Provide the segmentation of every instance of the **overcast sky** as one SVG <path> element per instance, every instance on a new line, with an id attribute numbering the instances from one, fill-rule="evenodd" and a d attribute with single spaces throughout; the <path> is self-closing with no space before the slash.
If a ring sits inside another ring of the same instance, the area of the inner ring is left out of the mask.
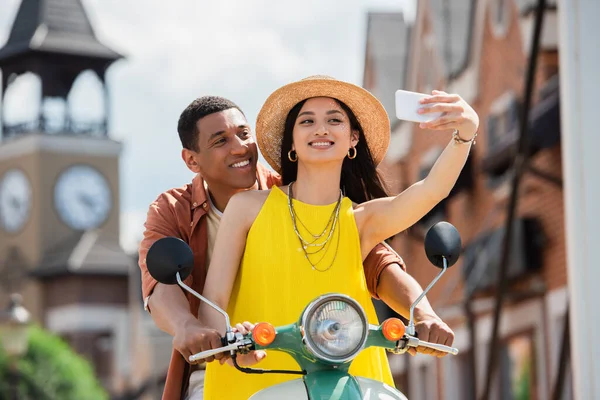
<path id="1" fill-rule="evenodd" d="M 367 13 L 371 11 L 403 11 L 407 20 L 413 20 L 415 11 L 414 0 L 306 0 L 302 1 L 232 0 L 203 1 L 193 0 L 176 0 L 168 3 L 158 0 L 82 0 L 100 40 L 127 57 L 109 68 L 107 78 L 112 102 L 110 136 L 124 144 L 121 162 L 121 243 L 126 250 L 134 252 L 141 234 L 148 204 L 162 191 L 188 183 L 192 177 L 180 158 L 181 146 L 175 129 L 179 114 L 196 97 L 209 94 L 224 96 L 236 102 L 245 112 L 252 126 L 263 102 L 273 90 L 286 83 L 314 74 L 326 74 L 361 85 L 363 72 Z M 77 83 L 72 99 L 76 115 L 97 115 L 102 103 L 96 80 L 89 76 L 82 76 Z M 30 90 L 32 83 L 25 78 L 13 85 L 12 94 L 20 100 L 8 103 L 4 111 L 7 119 L 19 120 L 36 111 L 22 109 L 23 101 L 35 103 L 35 91 Z M 0 0 L 0 46 L 5 43 L 20 0 Z"/>

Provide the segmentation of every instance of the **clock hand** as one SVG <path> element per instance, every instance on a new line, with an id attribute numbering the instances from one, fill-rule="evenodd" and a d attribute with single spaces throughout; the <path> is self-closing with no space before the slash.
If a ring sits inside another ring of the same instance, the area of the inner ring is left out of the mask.
<path id="1" fill-rule="evenodd" d="M 85 205 L 86 208 L 88 208 L 88 210 L 93 211 L 95 207 L 95 202 L 94 202 L 92 197 L 88 196 L 83 193 L 80 193 L 78 197 L 79 197 L 80 202 Z"/>
<path id="2" fill-rule="evenodd" d="M 17 197 L 13 196 L 12 195 L 9 199 L 9 203 L 11 206 L 11 207 L 17 211 L 21 208 L 20 207 L 21 203 Z"/>

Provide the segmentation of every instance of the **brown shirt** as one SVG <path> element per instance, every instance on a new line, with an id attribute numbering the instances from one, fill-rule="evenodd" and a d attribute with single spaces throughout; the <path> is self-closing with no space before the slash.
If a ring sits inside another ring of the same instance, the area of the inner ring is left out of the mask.
<path id="1" fill-rule="evenodd" d="M 146 264 L 146 257 L 148 250 L 155 241 L 163 237 L 171 236 L 180 238 L 190 245 L 194 255 L 194 268 L 190 276 L 183 281 L 197 292 L 202 293 L 207 270 L 206 259 L 208 243 L 206 211 L 210 207 L 202 178 L 197 175 L 191 183 L 179 188 L 169 190 L 161 194 L 149 207 L 143 238 L 139 248 L 139 263 L 142 279 L 142 293 L 144 300 L 151 294 L 157 282 L 149 275 Z M 368 256 L 363 263 L 367 285 L 372 296 L 378 298 L 376 292 L 379 276 L 384 269 L 395 262 L 405 268 L 403 261 L 397 254 L 380 244 Z M 190 366 L 177 350 L 173 349 L 162 400 L 183 399 L 190 373 Z M 281 184 L 280 176 L 258 164 L 257 171 L 260 188 L 267 189 Z M 184 292 L 190 304 L 190 311 L 196 318 L 200 301 L 188 292 Z"/>

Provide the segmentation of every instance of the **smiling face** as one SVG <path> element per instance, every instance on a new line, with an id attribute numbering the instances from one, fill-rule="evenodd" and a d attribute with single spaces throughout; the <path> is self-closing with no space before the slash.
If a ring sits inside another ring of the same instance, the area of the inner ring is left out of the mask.
<path id="1" fill-rule="evenodd" d="M 311 163 L 342 162 L 348 153 L 350 148 L 356 146 L 358 139 L 358 132 L 351 129 L 351 124 L 348 116 L 336 100 L 326 97 L 309 98 L 302 106 L 295 121 L 293 129 L 293 143 L 292 148 L 296 153 L 300 162 Z"/>
<path id="2" fill-rule="evenodd" d="M 222 111 L 210 114 L 197 121 L 196 128 L 198 135 L 197 151 L 184 148 L 182 155 L 189 169 L 200 174 L 211 188 L 229 189 L 233 191 L 252 187 L 256 181 L 256 167 L 258 156 L 257 147 L 252 136 L 250 127 L 244 115 L 236 107 Z"/>

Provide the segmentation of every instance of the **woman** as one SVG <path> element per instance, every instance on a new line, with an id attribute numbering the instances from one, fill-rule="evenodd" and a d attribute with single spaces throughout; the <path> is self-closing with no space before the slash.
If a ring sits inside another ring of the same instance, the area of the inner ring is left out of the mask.
<path id="1" fill-rule="evenodd" d="M 465 163 L 478 128 L 478 117 L 471 107 L 458 96 L 436 91 L 422 103 L 426 106 L 420 112 L 443 112 L 442 117 L 421 126 L 435 130 L 454 130 L 453 138 L 426 178 L 394 197 L 379 198 L 384 191 L 375 169 L 386 153 L 390 138 L 390 128 L 387 114 L 379 101 L 363 88 L 327 77 L 315 76 L 283 86 L 269 97 L 258 115 L 256 134 L 261 153 L 273 168 L 282 174 L 284 186 L 265 191 L 251 191 L 234 195 L 226 208 L 217 237 L 212 261 L 205 284 L 204 296 L 228 310 L 232 321 L 267 321 L 276 326 L 294 322 L 311 299 L 327 292 L 339 292 L 351 296 L 363 306 L 371 324 L 378 322 L 364 278 L 362 262 L 376 244 L 410 227 L 448 195 Z M 208 363 L 205 381 L 205 399 L 245 399 L 260 389 L 297 377 L 293 375 L 250 375 L 242 373 L 230 366 Z M 394 384 L 383 349 L 365 349 L 352 363 L 350 373 Z M 266 358 L 264 352 L 257 355 L 263 369 L 299 369 L 290 356 L 273 350 Z M 203 303 L 200 307 L 200 317 L 208 325 L 224 331 L 222 316 Z"/>

